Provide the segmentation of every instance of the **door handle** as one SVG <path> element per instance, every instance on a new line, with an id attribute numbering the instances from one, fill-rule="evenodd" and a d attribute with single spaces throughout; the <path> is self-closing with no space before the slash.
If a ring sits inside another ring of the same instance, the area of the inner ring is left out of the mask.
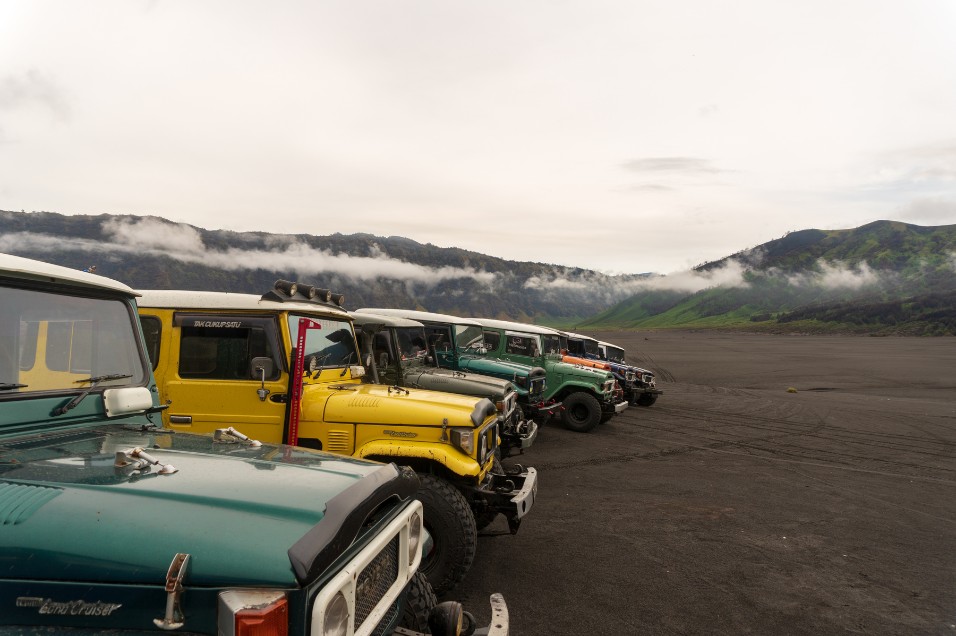
<path id="1" fill-rule="evenodd" d="M 169 420 L 171 424 L 192 424 L 192 416 L 184 415 L 170 415 Z"/>

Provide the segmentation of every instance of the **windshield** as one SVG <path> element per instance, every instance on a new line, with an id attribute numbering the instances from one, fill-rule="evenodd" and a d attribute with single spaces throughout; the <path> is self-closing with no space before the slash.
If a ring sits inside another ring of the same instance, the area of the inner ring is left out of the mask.
<path id="1" fill-rule="evenodd" d="M 328 319 L 290 314 L 288 318 L 290 334 L 294 344 L 298 342 L 298 331 L 300 318 L 306 318 L 315 326 L 305 330 L 305 368 L 310 371 L 325 368 L 339 368 L 358 363 L 359 358 L 352 326 L 349 321 Z"/>
<path id="2" fill-rule="evenodd" d="M 484 338 L 482 326 L 474 325 L 455 325 L 456 343 L 459 352 L 475 351 L 484 346 Z"/>
<path id="3" fill-rule="evenodd" d="M 617 362 L 624 363 L 625 359 L 625 350 L 622 348 L 609 345 L 605 347 L 606 351 L 607 359 L 613 361 Z"/>
<path id="4" fill-rule="evenodd" d="M 420 327 L 410 327 L 406 328 L 397 328 L 395 332 L 398 343 L 398 346 L 403 366 L 407 363 L 415 363 L 418 361 L 424 361 L 427 354 L 427 350 L 424 329 Z"/>
<path id="5" fill-rule="evenodd" d="M 84 391 L 92 385 L 103 388 L 145 384 L 146 368 L 138 342 L 138 329 L 128 304 L 120 300 L 96 299 L 22 289 L 3 288 L 0 306 L 0 398 L 44 391 Z"/>
<path id="6" fill-rule="evenodd" d="M 599 349 L 599 343 L 594 340 L 586 339 L 583 340 L 584 348 L 585 352 L 598 358 L 600 354 Z"/>

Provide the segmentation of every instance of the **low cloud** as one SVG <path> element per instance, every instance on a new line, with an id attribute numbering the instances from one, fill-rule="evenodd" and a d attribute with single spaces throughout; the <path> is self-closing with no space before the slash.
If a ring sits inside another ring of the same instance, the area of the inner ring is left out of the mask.
<path id="1" fill-rule="evenodd" d="M 609 276 L 597 274 L 575 275 L 567 271 L 556 271 L 552 277 L 530 277 L 524 284 L 524 288 L 548 292 L 573 291 L 582 292 L 586 291 L 608 299 L 622 299 L 647 291 L 675 291 L 689 294 L 715 287 L 744 287 L 749 284 L 743 276 L 747 269 L 737 261 L 728 261 L 724 266 L 701 272 L 691 270 L 667 275 L 633 276 Z"/>
<path id="2" fill-rule="evenodd" d="M 887 274 L 875 271 L 865 262 L 852 267 L 838 261 L 827 261 L 819 260 L 817 266 L 819 271 L 813 272 L 807 272 L 787 276 L 788 283 L 795 286 L 817 286 L 829 289 L 856 289 L 884 282 Z"/>
<path id="3" fill-rule="evenodd" d="M 166 223 L 156 219 L 144 218 L 137 221 L 126 219 L 111 219 L 103 223 L 103 230 L 113 240 L 111 244 L 85 239 L 64 238 L 32 233 L 16 233 L 0 235 L 0 251 L 34 250 L 43 251 L 61 251 L 65 249 L 75 249 L 101 253 L 107 251 L 164 256 L 187 263 L 196 263 L 228 270 L 265 268 L 293 271 L 306 277 L 321 272 L 333 272 L 351 279 L 368 280 L 384 277 L 427 287 L 446 280 L 467 278 L 489 287 L 497 279 L 495 274 L 466 267 L 430 267 L 402 261 L 390 257 L 376 247 L 368 256 L 351 256 L 314 248 L 290 236 L 283 244 L 274 239 L 268 248 L 211 250 L 203 243 L 200 232 L 190 225 Z"/>

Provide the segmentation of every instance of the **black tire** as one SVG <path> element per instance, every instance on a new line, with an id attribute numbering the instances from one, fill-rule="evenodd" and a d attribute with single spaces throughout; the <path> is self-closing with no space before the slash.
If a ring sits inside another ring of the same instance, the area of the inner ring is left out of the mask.
<path id="1" fill-rule="evenodd" d="M 415 573 L 406 587 L 406 596 L 400 621 L 400 626 L 410 630 L 429 634 L 428 620 L 429 614 L 438 603 L 436 595 L 426 576 L 420 571 Z"/>
<path id="2" fill-rule="evenodd" d="M 442 595 L 450 591 L 462 580 L 474 561 L 477 544 L 477 533 L 474 516 L 464 496 L 451 484 L 433 475 L 420 473 L 421 486 L 416 497 L 424 506 L 424 525 L 431 537 L 433 544 L 432 549 L 422 560 L 421 571 L 428 579 L 436 594 Z"/>
<path id="3" fill-rule="evenodd" d="M 582 391 L 578 391 L 565 397 L 563 401 L 563 408 L 562 423 L 568 429 L 577 432 L 588 432 L 594 429 L 600 422 L 602 411 L 599 401 L 593 396 Z"/>
<path id="4" fill-rule="evenodd" d="M 646 394 L 646 393 L 639 396 L 636 403 L 640 406 L 648 407 L 654 404 L 657 400 L 658 396 L 654 394 Z"/>

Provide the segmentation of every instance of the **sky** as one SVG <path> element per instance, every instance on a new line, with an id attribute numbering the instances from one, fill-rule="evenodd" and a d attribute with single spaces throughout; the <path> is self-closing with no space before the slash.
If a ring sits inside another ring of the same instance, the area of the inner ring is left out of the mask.
<path id="1" fill-rule="evenodd" d="M 338 0 L 269 2 L 180 0 L 0 0 L 0 210 L 151 215 L 204 228 L 296 234 L 368 233 L 466 249 L 513 260 L 552 263 L 615 273 L 677 273 L 804 228 L 846 229 L 884 218 L 928 226 L 956 224 L 956 1 L 949 0 L 740 0 L 730 3 L 701 0 Z"/>

